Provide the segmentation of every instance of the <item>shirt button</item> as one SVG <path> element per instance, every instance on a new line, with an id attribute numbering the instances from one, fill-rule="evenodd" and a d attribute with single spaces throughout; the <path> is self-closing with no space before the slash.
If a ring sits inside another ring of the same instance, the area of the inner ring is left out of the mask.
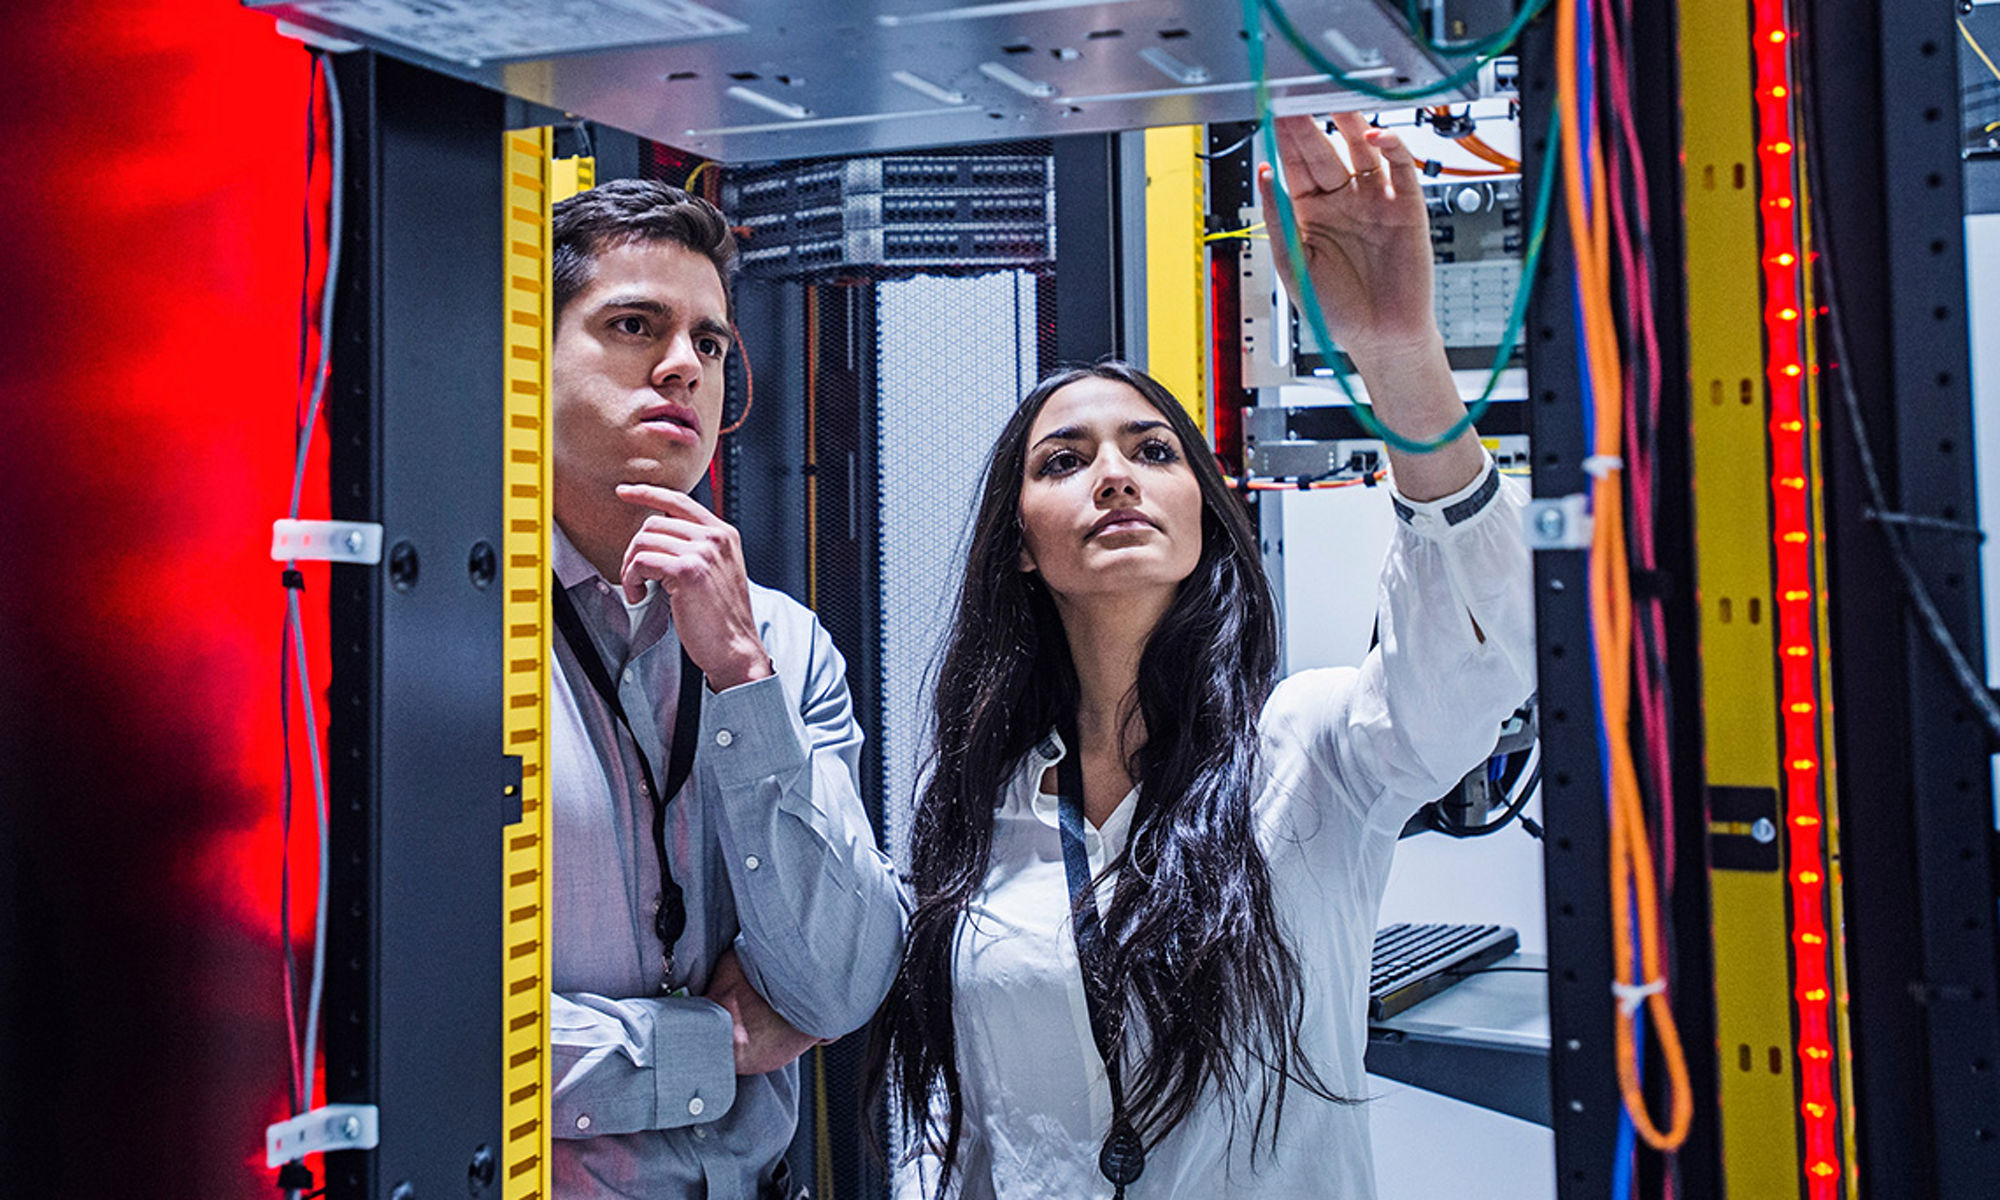
<path id="1" fill-rule="evenodd" d="M 705 1108 L 705 1103 L 703 1099 L 697 1096 L 691 1099 L 688 1103 L 687 1109 L 691 1116 L 700 1116 L 703 1112 Z"/>
<path id="2" fill-rule="evenodd" d="M 587 1115 L 579 1115 L 576 1119 L 576 1127 L 580 1130 L 587 1130 L 591 1124 L 591 1118 Z"/>
<path id="3" fill-rule="evenodd" d="M 728 747 L 733 743 L 734 737 L 733 733 L 725 728 L 716 733 L 715 740 L 717 745 L 723 747 Z"/>
<path id="4" fill-rule="evenodd" d="M 598 579 L 595 585 L 600 594 L 609 594 L 611 588 L 606 580 Z"/>
<path id="5" fill-rule="evenodd" d="M 703 1125 L 694 1127 L 694 1137 L 698 1140 L 705 1140 L 708 1135 L 707 1127 Z"/>
<path id="6" fill-rule="evenodd" d="M 627 668 L 622 673 L 622 681 L 626 684 L 631 685 L 635 680 L 635 673 L 633 669 Z"/>
<path id="7" fill-rule="evenodd" d="M 754 871 L 760 868 L 761 864 L 760 858 L 754 854 L 746 857 L 745 864 L 748 869 Z"/>

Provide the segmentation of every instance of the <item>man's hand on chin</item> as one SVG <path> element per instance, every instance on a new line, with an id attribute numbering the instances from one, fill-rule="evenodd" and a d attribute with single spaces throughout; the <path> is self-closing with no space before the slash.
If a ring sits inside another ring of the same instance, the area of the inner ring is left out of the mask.
<path id="1" fill-rule="evenodd" d="M 651 484 L 621 484 L 616 491 L 624 501 L 653 511 L 626 549 L 620 578 L 628 602 L 643 598 L 646 580 L 656 580 L 670 598 L 677 635 L 692 661 L 703 671 L 714 693 L 773 674 L 770 659 L 756 628 L 738 531 L 682 492 Z"/>

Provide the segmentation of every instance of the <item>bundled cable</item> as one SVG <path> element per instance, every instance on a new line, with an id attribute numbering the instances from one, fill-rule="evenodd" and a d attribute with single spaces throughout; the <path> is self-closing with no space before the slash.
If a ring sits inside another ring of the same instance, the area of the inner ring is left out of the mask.
<path id="1" fill-rule="evenodd" d="M 1628 718 L 1634 711 L 1634 613 L 1626 508 L 1628 410 L 1636 399 L 1621 366 L 1622 350 L 1611 300 L 1611 247 L 1613 194 L 1595 110 L 1598 33 L 1609 27 L 1609 0 L 1597 0 L 1597 15 L 1581 0 L 1559 0 L 1557 12 L 1558 107 L 1570 135 L 1561 146 L 1566 214 L 1576 262 L 1576 300 L 1592 452 L 1584 465 L 1592 478 L 1593 538 L 1590 554 L 1590 608 L 1609 811 L 1618 1075 L 1625 1111 L 1638 1136 L 1656 1150 L 1671 1153 L 1686 1140 L 1694 1104 L 1688 1071 L 1668 993 L 1658 882 Z M 1649 1016 L 1667 1077 L 1670 1115 L 1664 1130 L 1654 1121 L 1640 1079 L 1643 1007 Z M 1622 56 L 1610 55 L 1611 93 L 1623 97 Z M 1645 301 L 1627 292 L 1627 316 L 1650 314 Z M 1637 292 L 1632 262 L 1626 261 L 1625 280 Z M 1629 228 L 1620 228 L 1621 251 L 1632 243 Z M 1648 457 L 1645 447 L 1633 443 L 1635 462 Z M 1630 135 L 1629 106 L 1622 130 Z M 1650 532 L 1642 549 L 1650 554 Z"/>

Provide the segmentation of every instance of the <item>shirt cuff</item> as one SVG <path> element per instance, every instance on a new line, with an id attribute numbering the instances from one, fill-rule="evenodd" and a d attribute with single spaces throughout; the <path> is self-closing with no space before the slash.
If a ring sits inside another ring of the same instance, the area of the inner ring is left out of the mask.
<path id="1" fill-rule="evenodd" d="M 727 1010 L 713 1003 L 681 1006 L 685 1012 L 677 1013 L 683 1034 L 656 1046 L 656 1053 L 663 1061 L 657 1062 L 653 1072 L 656 1090 L 656 1128 L 669 1129 L 715 1121 L 728 1112 L 735 1099 L 734 1021 Z M 670 1055 L 671 1065 L 664 1061 Z"/>
<path id="2" fill-rule="evenodd" d="M 1473 480 L 1458 491 L 1432 501 L 1413 501 L 1391 487 L 1391 503 L 1396 516 L 1403 527 L 1421 536 L 1441 541 L 1493 508 L 1501 489 L 1501 475 L 1490 453 L 1485 453 L 1483 468 Z"/>
<path id="3" fill-rule="evenodd" d="M 809 758 L 804 728 L 789 701 L 780 677 L 775 674 L 706 695 L 701 715 L 700 762 L 714 771 L 717 782 L 726 789 L 806 766 Z"/>

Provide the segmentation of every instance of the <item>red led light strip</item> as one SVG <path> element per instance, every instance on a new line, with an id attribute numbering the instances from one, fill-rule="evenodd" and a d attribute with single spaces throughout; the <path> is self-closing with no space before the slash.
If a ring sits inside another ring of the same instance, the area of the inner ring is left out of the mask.
<path id="1" fill-rule="evenodd" d="M 1825 896 L 1827 866 L 1823 846 L 1812 531 L 1805 396 L 1807 374 L 1803 315 L 1805 267 L 1800 243 L 1788 31 L 1783 0 L 1754 0 L 1754 50 L 1766 365 L 1770 396 L 1770 461 L 1772 476 L 1780 688 L 1794 986 L 1806 1192 L 1810 1200 L 1835 1200 L 1839 1191 L 1838 1111 L 1833 1078 L 1832 1003 Z"/>

